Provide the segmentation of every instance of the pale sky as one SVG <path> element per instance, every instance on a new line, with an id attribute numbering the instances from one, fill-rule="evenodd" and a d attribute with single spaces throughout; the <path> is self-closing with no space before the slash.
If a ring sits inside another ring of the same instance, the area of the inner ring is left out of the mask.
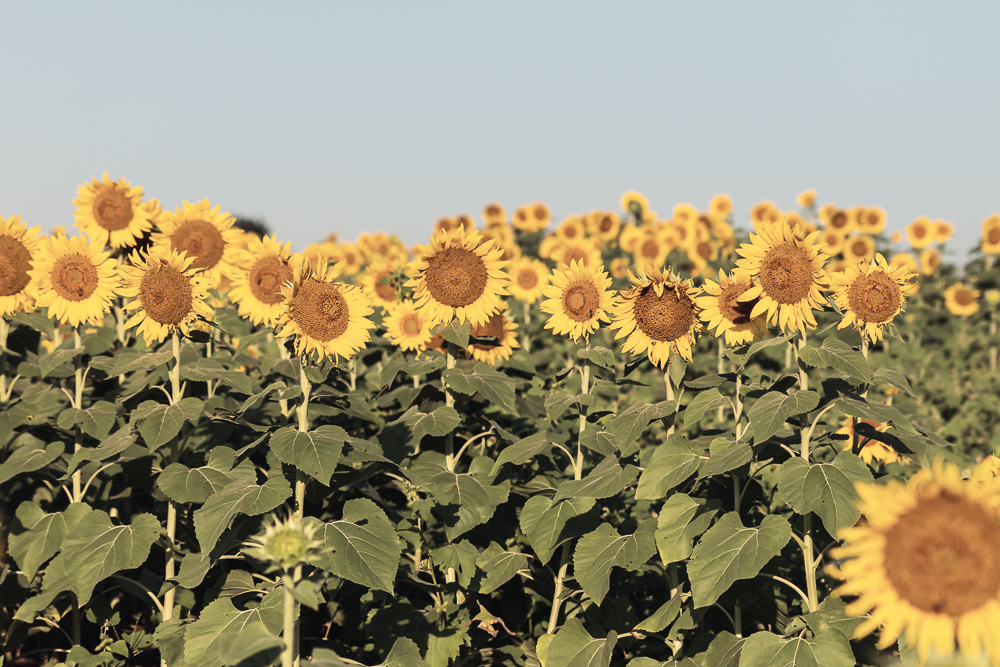
<path id="1" fill-rule="evenodd" d="M 764 198 L 791 210 L 797 193 L 809 187 L 839 206 L 880 205 L 889 213 L 887 230 L 900 229 L 921 214 L 955 222 L 957 261 L 977 241 L 982 218 L 1000 210 L 1000 3 L 862 2 L 626 2 L 321 2 L 17 3 L 0 0 L 0 215 L 20 214 L 31 225 L 70 225 L 76 188 L 104 172 L 125 177 L 170 208 L 205 197 L 234 213 L 262 218 L 297 250 L 335 230 L 348 241 L 364 230 L 397 233 L 408 243 L 427 242 L 435 218 L 462 213 L 476 215 L 492 200 L 509 209 L 541 199 L 552 207 L 556 218 L 597 208 L 615 209 L 624 190 L 639 189 L 663 216 L 681 201 L 705 208 L 714 193 L 728 192 L 744 227 L 750 207 Z"/>

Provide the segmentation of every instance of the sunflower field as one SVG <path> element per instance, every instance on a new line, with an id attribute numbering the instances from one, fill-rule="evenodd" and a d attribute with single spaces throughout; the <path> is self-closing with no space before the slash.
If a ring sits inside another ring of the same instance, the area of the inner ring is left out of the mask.
<path id="1" fill-rule="evenodd" d="M 471 667 L 734 667 L 1000 663 L 1000 376 L 997 372 L 1000 215 L 983 221 L 982 239 L 963 268 L 941 263 L 952 224 L 923 217 L 892 234 L 881 208 L 820 205 L 808 190 L 791 213 L 765 201 L 750 209 L 751 229 L 736 229 L 731 199 L 718 194 L 704 211 L 683 203 L 661 217 L 639 192 L 627 192 L 616 209 L 569 216 L 557 224 L 543 203 L 438 219 L 426 244 L 411 248 L 383 233 L 365 233 L 352 244 L 331 237 L 300 252 L 205 200 L 166 210 L 139 187 L 103 175 L 78 190 L 73 236 L 0 215 L 0 620 L 4 665 L 61 665 Z"/>

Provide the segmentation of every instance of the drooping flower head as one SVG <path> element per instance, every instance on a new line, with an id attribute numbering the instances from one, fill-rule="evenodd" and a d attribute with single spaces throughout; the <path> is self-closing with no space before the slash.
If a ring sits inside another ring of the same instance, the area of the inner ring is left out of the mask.
<path id="1" fill-rule="evenodd" d="M 918 287 L 910 281 L 914 275 L 903 263 L 890 265 L 880 253 L 875 255 L 874 261 L 850 262 L 845 270 L 829 276 L 837 305 L 844 315 L 837 329 L 853 326 L 873 343 L 883 339 L 883 327 L 891 322 L 899 314 L 907 295 L 912 295 Z"/>
<path id="2" fill-rule="evenodd" d="M 75 226 L 102 246 L 109 246 L 113 249 L 134 247 L 143 234 L 153 229 L 153 219 L 157 214 L 156 208 L 145 204 L 141 201 L 143 187 L 133 187 L 123 178 L 113 182 L 106 171 L 101 179 L 94 178 L 90 184 L 81 185 L 73 202 L 74 207 Z"/>
<path id="3" fill-rule="evenodd" d="M 162 249 L 168 248 L 177 252 L 185 252 L 192 261 L 191 267 L 201 270 L 211 289 L 218 287 L 224 274 L 231 270 L 234 257 L 238 250 L 236 243 L 240 238 L 242 231 L 232 226 L 236 219 L 228 213 L 220 212 L 220 206 L 212 207 L 208 199 L 203 199 L 194 205 L 186 201 L 172 213 L 164 212 L 159 233 L 154 235 L 154 245 Z"/>
<path id="4" fill-rule="evenodd" d="M 98 241 L 91 241 L 82 235 L 68 238 L 64 235 L 59 235 L 42 244 L 32 263 L 33 268 L 30 273 L 37 286 L 36 306 L 48 308 L 48 315 L 57 321 L 68 323 L 72 328 L 83 324 L 100 325 L 109 311 L 120 282 L 117 265 L 110 252 L 105 252 L 105 244 Z"/>
<path id="5" fill-rule="evenodd" d="M 684 280 L 668 271 L 646 271 L 638 277 L 629 272 L 629 278 L 634 286 L 619 295 L 614 304 L 614 320 L 609 328 L 618 330 L 615 339 L 626 338 L 622 351 L 637 355 L 648 353 L 649 358 L 656 366 L 664 367 L 674 351 L 689 362 L 692 358 L 692 347 L 701 328 L 698 320 L 701 310 L 695 300 L 699 292 L 690 279 Z"/>
<path id="6" fill-rule="evenodd" d="M 765 314 L 760 314 L 756 317 L 749 317 L 758 301 L 739 301 L 739 297 L 754 285 L 748 276 L 728 275 L 720 268 L 717 282 L 706 279 L 702 289 L 706 295 L 696 298 L 696 303 L 702 310 L 699 317 L 707 324 L 707 328 L 714 331 L 715 336 L 724 336 L 726 345 L 738 345 L 748 343 L 765 336 L 767 332 L 767 318 Z"/>
<path id="7" fill-rule="evenodd" d="M 19 214 L 10 216 L 5 220 L 0 214 L 0 316 L 13 314 L 33 305 L 36 294 L 36 287 L 30 275 L 31 263 L 41 244 L 40 232 L 41 227 L 26 228 L 26 224 L 21 222 Z"/>
<path id="8" fill-rule="evenodd" d="M 284 299 L 281 290 L 282 285 L 293 280 L 293 261 L 290 242 L 280 244 L 274 235 L 262 239 L 250 234 L 246 241 L 248 247 L 234 256 L 234 265 L 231 271 L 231 286 L 228 293 L 230 301 L 237 305 L 239 315 L 254 324 L 272 327 L 277 322 Z"/>
<path id="9" fill-rule="evenodd" d="M 807 209 L 811 208 L 815 205 L 816 199 L 816 194 L 815 190 L 810 189 L 800 193 L 797 197 L 797 202 L 800 207 Z"/>
<path id="10" fill-rule="evenodd" d="M 545 324 L 545 328 L 550 328 L 558 335 L 569 335 L 575 342 L 582 338 L 587 338 L 600 327 L 600 321 L 609 322 L 608 312 L 612 309 L 613 291 L 609 289 L 612 281 L 602 266 L 590 268 L 578 262 L 574 262 L 569 266 L 564 266 L 554 269 L 550 277 L 550 283 L 543 292 L 547 299 L 540 304 L 541 311 L 551 316 Z"/>
<path id="11" fill-rule="evenodd" d="M 476 343 L 471 343 L 466 350 L 475 360 L 495 367 L 499 362 L 510 358 L 514 348 L 519 348 L 520 345 L 516 338 L 516 330 L 519 326 L 512 321 L 505 305 L 491 315 L 488 321 L 482 325 L 470 328 L 470 335 L 479 338 L 493 337 L 497 339 L 497 344 L 491 345 Z"/>

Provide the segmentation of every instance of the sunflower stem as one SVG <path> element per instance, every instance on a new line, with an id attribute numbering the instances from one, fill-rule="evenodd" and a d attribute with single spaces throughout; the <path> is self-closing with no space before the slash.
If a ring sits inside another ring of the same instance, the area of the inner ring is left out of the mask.
<path id="1" fill-rule="evenodd" d="M 718 354 L 717 373 L 721 376 L 725 371 L 725 359 L 724 354 L 725 348 L 723 336 L 722 337 L 717 338 L 717 350 Z M 724 416 L 724 406 L 720 405 L 717 410 L 716 423 L 720 425 L 720 429 Z"/>
<path id="2" fill-rule="evenodd" d="M 449 472 L 453 472 L 455 468 L 454 443 L 454 435 L 450 431 L 445 437 L 445 443 L 446 467 Z M 451 342 L 447 342 L 445 350 L 446 358 L 446 371 L 455 368 L 456 361 L 454 351 L 454 346 Z M 454 395 L 450 390 L 445 380 L 442 383 L 445 393 L 446 406 L 454 408 Z"/>
<path id="3" fill-rule="evenodd" d="M 74 398 L 73 407 L 77 410 L 82 410 L 82 399 L 84 380 L 81 355 L 77 355 L 74 359 Z M 73 496 L 76 502 L 82 502 L 82 471 L 78 470 L 72 475 Z M 74 452 L 79 452 L 82 448 L 82 433 L 78 423 L 74 428 Z M 74 349 L 79 349 L 82 344 L 79 328 L 74 328 Z"/>
<path id="4" fill-rule="evenodd" d="M 173 579 L 176 572 L 175 556 L 176 548 L 177 506 L 173 501 L 168 499 L 166 527 L 167 549 L 165 571 L 165 580 Z M 183 393 L 183 388 L 180 382 L 181 347 L 180 342 L 180 334 L 175 330 L 172 337 L 172 349 L 175 363 L 169 372 L 172 390 L 171 401 L 174 406 L 180 401 Z M 176 593 L 176 588 L 172 587 L 164 594 L 163 615 L 163 621 L 170 620 L 173 616 Z M 178 458 L 178 438 L 174 437 L 170 444 L 170 462 L 175 463 Z"/>
<path id="5" fill-rule="evenodd" d="M 283 608 L 283 631 L 284 647 L 281 658 L 283 667 L 294 667 L 298 661 L 298 641 L 296 616 L 297 606 L 294 596 L 293 591 L 301 571 L 301 565 L 292 573 L 287 572 L 283 578 L 284 601 Z"/>
<path id="6" fill-rule="evenodd" d="M 997 369 L 997 359 L 998 355 L 996 342 L 997 326 L 994 309 L 991 309 L 989 313 L 989 339 L 988 343 L 990 372 L 995 372 Z"/>
<path id="7" fill-rule="evenodd" d="M 306 356 L 300 356 L 299 361 L 299 380 L 302 393 L 302 399 L 296 410 L 298 431 L 305 434 L 308 430 L 308 407 L 311 391 L 311 384 L 306 374 L 307 360 Z M 294 517 L 300 521 L 304 515 L 304 506 L 306 479 L 304 473 L 297 468 L 295 486 L 295 504 Z"/>
<path id="8" fill-rule="evenodd" d="M 356 356 L 352 356 L 349 361 L 349 383 L 350 391 L 353 392 L 357 390 L 357 360 Z"/>
<path id="9" fill-rule="evenodd" d="M 860 441 L 860 435 L 857 430 L 858 420 L 856 416 L 851 416 L 852 426 L 852 433 L 853 439 L 852 446 L 852 450 L 855 454 L 859 454 L 861 450 Z M 861 342 L 861 350 L 866 361 L 868 360 L 869 354 L 869 343 L 867 335 L 862 331 Z M 861 396 L 866 400 L 869 390 L 867 384 Z"/>
<path id="10" fill-rule="evenodd" d="M 6 373 L 7 369 L 7 341 L 9 330 L 9 325 L 5 317 L 0 316 L 0 404 L 6 403 L 8 399 L 8 394 L 6 385 L 7 381 Z"/>
<path id="11" fill-rule="evenodd" d="M 807 512 L 803 517 L 803 537 L 802 542 L 804 562 L 806 573 L 808 612 L 815 612 L 818 607 L 818 600 L 816 574 L 818 565 L 814 556 L 814 549 L 812 531 L 812 514 Z M 799 335 L 794 342 L 790 341 L 790 346 L 794 345 L 799 378 L 799 391 L 808 391 L 808 378 L 807 365 L 799 358 L 801 350 L 806 346 L 807 335 L 804 327 L 799 330 Z M 808 464 L 810 461 L 810 430 L 805 425 L 805 417 L 800 430 L 801 442 L 801 456 Z"/>
<path id="12" fill-rule="evenodd" d="M 664 373 L 664 378 L 666 393 L 666 400 L 671 402 L 675 401 L 675 394 L 670 375 L 670 371 L 672 363 L 673 355 L 671 355 L 667 363 L 666 369 Z M 666 433 L 667 437 L 671 436 L 675 430 L 675 425 L 674 421 L 676 418 L 676 405 L 672 411 L 673 419 Z"/>

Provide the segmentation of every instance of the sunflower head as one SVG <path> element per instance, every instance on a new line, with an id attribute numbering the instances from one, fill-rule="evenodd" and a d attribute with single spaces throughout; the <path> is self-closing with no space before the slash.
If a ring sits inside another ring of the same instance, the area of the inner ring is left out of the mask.
<path id="1" fill-rule="evenodd" d="M 400 295 L 401 266 L 395 262 L 377 260 L 368 265 L 365 270 L 361 272 L 358 278 L 358 283 L 364 290 L 370 301 L 384 310 L 388 309 L 399 301 Z"/>
<path id="2" fill-rule="evenodd" d="M 984 219 L 982 232 L 981 247 L 982 253 L 992 255 L 1000 254 L 1000 215 L 995 214 Z"/>
<path id="3" fill-rule="evenodd" d="M 231 281 L 228 295 L 231 302 L 237 305 L 240 316 L 253 323 L 271 327 L 276 323 L 284 300 L 281 290 L 282 286 L 293 279 L 293 262 L 290 242 L 280 244 L 275 236 L 260 238 L 251 234 L 246 241 L 248 247 L 235 255 L 230 275 Z M 295 255 L 295 262 L 301 261 L 302 255 Z"/>
<path id="4" fill-rule="evenodd" d="M 921 273 L 928 276 L 933 274 L 939 266 L 941 261 L 940 254 L 936 248 L 925 248 L 920 255 L 920 263 Z"/>
<path id="5" fill-rule="evenodd" d="M 732 212 L 732 202 L 729 196 L 725 194 L 717 194 L 712 199 L 709 206 L 709 210 L 712 215 L 720 219 L 724 219 L 730 216 Z"/>
<path id="6" fill-rule="evenodd" d="M 864 235 L 849 237 L 844 244 L 843 251 L 845 259 L 850 263 L 856 263 L 860 261 L 872 261 L 875 255 L 876 250 L 874 242 L 871 237 Z"/>
<path id="7" fill-rule="evenodd" d="M 269 564 L 269 571 L 291 572 L 298 565 L 315 563 L 327 550 L 322 542 L 314 538 L 318 530 L 318 522 L 311 519 L 299 519 L 293 515 L 284 520 L 275 517 L 262 533 L 255 535 L 246 545 L 243 551 L 249 556 Z"/>
<path id="8" fill-rule="evenodd" d="M 891 463 L 913 463 L 908 457 L 901 455 L 892 448 L 880 441 L 859 434 L 858 441 L 860 448 L 858 455 L 865 463 L 876 466 L 876 462 L 880 462 L 884 465 Z M 846 416 L 840 429 L 836 433 L 849 436 L 842 446 L 843 451 L 853 451 L 855 434 L 854 427 L 854 421 L 852 417 Z M 879 432 L 886 432 L 891 426 L 887 423 L 881 423 L 866 419 L 858 419 L 859 423 L 867 424 Z"/>
<path id="9" fill-rule="evenodd" d="M 543 297 L 545 288 L 549 281 L 549 271 L 545 264 L 538 260 L 525 257 L 521 257 L 511 263 L 508 269 L 511 281 L 507 289 L 511 296 L 525 303 L 533 304 Z"/>
<path id="10" fill-rule="evenodd" d="M 622 197 L 620 203 L 622 210 L 628 213 L 637 221 L 645 220 L 646 216 L 650 210 L 649 203 L 645 196 L 636 191 L 627 191 Z"/>
<path id="11" fill-rule="evenodd" d="M 671 354 L 675 352 L 689 362 L 692 358 L 692 347 L 701 328 L 698 321 L 701 309 L 696 300 L 699 290 L 693 286 L 690 279 L 684 280 L 668 271 L 648 271 L 639 277 L 629 272 L 629 278 L 634 287 L 621 293 L 614 305 L 614 321 L 611 325 L 611 329 L 618 329 L 615 339 L 626 338 L 622 351 L 638 355 L 646 353 L 655 365 L 662 367 L 668 362 Z"/>
<path id="12" fill-rule="evenodd" d="M 0 215 L 0 317 L 12 314 L 33 306 L 37 287 L 30 274 L 32 262 L 42 243 L 39 226 L 28 229 L 20 220 L 20 215 L 13 215 L 5 219 Z"/>
<path id="13" fill-rule="evenodd" d="M 909 241 L 914 249 L 924 249 L 934 240 L 936 232 L 936 224 L 925 217 L 920 217 L 906 227 L 906 233 Z"/>
<path id="14" fill-rule="evenodd" d="M 588 227 L 590 234 L 597 237 L 606 243 L 618 238 L 621 228 L 621 223 L 618 215 L 614 212 L 600 211 L 595 211 L 588 216 Z"/>
<path id="15" fill-rule="evenodd" d="M 486 226 L 497 225 L 507 226 L 507 217 L 504 209 L 499 203 L 492 203 L 485 206 L 483 210 L 483 216 Z"/>
<path id="16" fill-rule="evenodd" d="M 404 351 L 415 351 L 419 353 L 426 350 L 433 337 L 430 324 L 424 312 L 419 309 L 412 299 L 407 299 L 396 304 L 390 308 L 384 322 L 387 338 Z"/>
<path id="17" fill-rule="evenodd" d="M 810 189 L 800 193 L 797 197 L 797 202 L 801 208 L 808 209 L 812 208 L 815 204 L 816 200 L 816 194 L 815 190 Z"/>
<path id="18" fill-rule="evenodd" d="M 952 285 L 945 290 L 944 295 L 945 303 L 946 307 L 952 314 L 966 317 L 976 313 L 979 309 L 978 299 L 981 291 L 972 289 L 960 282 Z"/>
<path id="19" fill-rule="evenodd" d="M 49 317 L 77 328 L 82 324 L 100 325 L 109 311 L 120 281 L 116 263 L 104 249 L 104 244 L 97 241 L 91 241 L 82 235 L 68 238 L 64 235 L 58 235 L 42 245 L 32 262 L 33 269 L 30 273 L 37 286 L 37 307 L 48 307 Z"/>
<path id="20" fill-rule="evenodd" d="M 883 327 L 891 322 L 901 310 L 907 294 L 912 294 L 916 287 L 910 280 L 913 276 L 907 267 L 894 264 L 890 266 L 879 252 L 872 262 L 862 261 L 849 264 L 844 271 L 831 276 L 831 283 L 837 305 L 843 313 L 843 318 L 837 329 L 842 329 L 853 325 L 862 335 L 874 342 L 881 340 Z"/>
<path id="21" fill-rule="evenodd" d="M 782 220 L 783 216 L 780 210 L 771 201 L 763 201 L 752 207 L 750 214 L 751 221 L 757 224 L 768 222 L 777 222 Z"/>
<path id="22" fill-rule="evenodd" d="M 478 343 L 472 343 L 466 350 L 475 360 L 495 367 L 499 362 L 510 358 L 514 348 L 519 348 L 520 345 L 516 339 L 516 330 L 519 326 L 512 321 L 505 305 L 492 314 L 485 324 L 470 328 L 470 335 L 477 338 L 495 337 L 498 342 L 494 345 L 489 345 Z"/>
<path id="23" fill-rule="evenodd" d="M 212 207 L 208 199 L 204 199 L 193 205 L 186 201 L 172 213 L 165 213 L 160 226 L 160 232 L 154 235 L 154 245 L 161 249 L 168 248 L 177 252 L 184 252 L 192 261 L 192 268 L 203 270 L 203 275 L 212 288 L 218 287 L 224 275 L 231 271 L 234 257 L 238 250 L 237 243 L 241 236 L 241 230 L 232 226 L 236 219 L 228 213 L 220 212 L 220 206 Z"/>
<path id="24" fill-rule="evenodd" d="M 153 207 L 146 206 L 141 200 L 143 189 L 137 186 L 133 187 L 123 178 L 113 182 L 106 171 L 101 179 L 94 178 L 90 184 L 81 185 L 73 202 L 76 227 L 103 246 L 109 246 L 115 249 L 134 246 L 143 234 L 152 230 L 158 207 L 158 203 Z"/>
<path id="25" fill-rule="evenodd" d="M 575 260 L 571 265 L 558 267 L 551 273 L 550 284 L 542 292 L 548 298 L 540 304 L 541 310 L 551 316 L 545 324 L 545 328 L 550 328 L 558 335 L 568 335 L 575 341 L 586 338 L 600 327 L 600 321 L 609 321 L 607 311 L 611 311 L 613 293 L 610 289 L 611 279 L 601 266 L 591 268 Z"/>
<path id="26" fill-rule="evenodd" d="M 767 319 L 765 314 L 760 314 L 756 317 L 750 317 L 758 300 L 740 301 L 739 297 L 753 286 L 752 281 L 748 276 L 730 275 L 719 269 L 718 282 L 706 279 L 702 288 L 704 295 L 694 300 L 701 310 L 700 318 L 716 336 L 724 336 L 726 345 L 742 345 L 763 337 L 767 332 Z"/>

